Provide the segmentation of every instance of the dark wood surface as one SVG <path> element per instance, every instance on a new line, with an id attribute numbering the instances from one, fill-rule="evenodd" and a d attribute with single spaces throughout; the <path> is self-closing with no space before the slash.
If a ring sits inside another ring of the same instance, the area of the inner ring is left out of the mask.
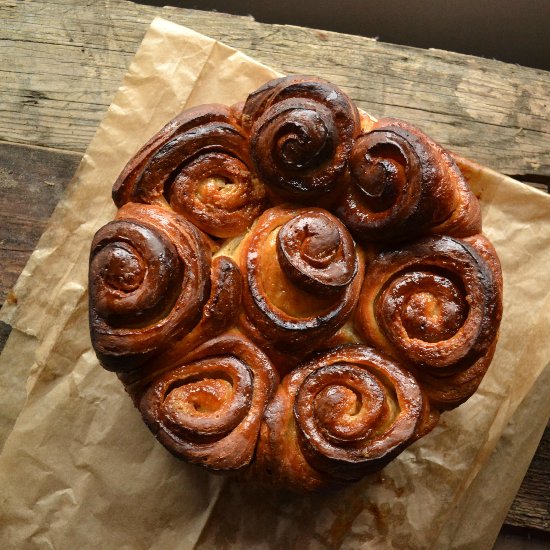
<path id="1" fill-rule="evenodd" d="M 56 0 L 51 2 L 27 0 L 0 2 L 0 18 L 7 23 L 0 28 L 1 49 L 0 54 L 0 165 L 0 303 L 14 298 L 10 290 L 36 245 L 83 154 L 152 18 L 158 14 L 221 40 L 284 72 L 314 72 L 344 86 L 359 104 L 376 115 L 393 114 L 416 123 L 453 150 L 545 190 L 550 178 L 550 115 L 547 103 L 550 97 L 550 73 L 447 52 L 419 50 L 379 43 L 373 40 L 294 27 L 259 24 L 248 18 L 171 8 L 160 10 L 122 0 L 93 2 Z M 550 429 L 547 429 L 529 470 L 508 515 L 499 541 L 512 537 L 526 544 L 550 536 Z M 0 322 L 0 350 L 9 334 L 10 327 Z"/>
<path id="2" fill-rule="evenodd" d="M 546 429 L 537 451 L 512 507 L 509 512 L 506 523 L 511 526 L 516 527 L 532 526 L 544 532 L 550 533 L 550 425 Z"/>

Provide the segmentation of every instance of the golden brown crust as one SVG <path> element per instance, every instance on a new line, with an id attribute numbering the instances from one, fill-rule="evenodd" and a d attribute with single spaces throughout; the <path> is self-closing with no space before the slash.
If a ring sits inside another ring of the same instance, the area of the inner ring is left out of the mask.
<path id="1" fill-rule="evenodd" d="M 244 275 L 243 304 L 244 312 L 240 320 L 243 329 L 269 353 L 273 350 L 280 353 L 274 355 L 282 373 L 289 369 L 282 363 L 281 352 L 300 359 L 317 346 L 319 342 L 337 332 L 350 316 L 357 300 L 363 275 L 363 268 L 350 235 L 342 224 L 328 212 L 315 208 L 300 209 L 281 207 L 266 210 L 243 244 L 241 255 L 241 270 Z M 289 358 L 289 364 L 293 365 L 293 359 Z"/>
<path id="2" fill-rule="evenodd" d="M 450 154 L 415 127 L 393 118 L 377 120 L 359 111 L 341 89 L 317 77 L 293 76 L 269 81 L 244 101 L 231 106 L 207 105 L 186 110 L 150 139 L 126 166 L 113 187 L 113 197 L 119 209 L 117 219 L 98 231 L 93 241 L 90 262 L 90 324 L 93 347 L 105 369 L 114 370 L 157 439 L 175 456 L 217 471 L 245 471 L 249 479 L 304 492 L 346 484 L 380 468 L 436 426 L 441 412 L 465 402 L 479 386 L 495 351 L 502 311 L 502 273 L 494 247 L 481 233 L 480 206 Z"/>
<path id="3" fill-rule="evenodd" d="M 356 327 L 366 340 L 387 353 L 403 361 L 422 379 L 430 379 L 430 387 L 437 386 L 436 378 L 441 376 L 441 383 L 446 384 L 453 379 L 448 376 L 462 374 L 460 385 L 462 391 L 457 393 L 445 392 L 448 398 L 433 394 L 435 403 L 444 408 L 451 408 L 461 403 L 475 391 L 490 361 L 482 359 L 492 355 L 502 313 L 502 279 L 497 257 L 492 252 L 487 240 L 480 235 L 467 241 L 445 236 L 425 237 L 395 250 L 383 252 L 370 263 L 361 293 L 356 314 Z M 470 382 L 465 384 L 466 371 Z"/>
<path id="4" fill-rule="evenodd" d="M 356 237 L 362 241 L 391 242 L 408 239 L 428 233 L 443 233 L 461 237 L 481 232 L 481 220 L 479 204 L 450 155 L 417 128 L 397 119 L 385 118 L 373 124 L 370 131 L 363 134 L 355 141 L 349 162 L 350 184 L 336 209 L 336 213 Z"/>
<path id="5" fill-rule="evenodd" d="M 118 207 L 130 201 L 157 204 L 168 203 L 178 213 L 184 216 L 202 230 L 211 235 L 224 238 L 236 235 L 247 229 L 264 208 L 265 198 L 264 187 L 252 172 L 247 137 L 238 124 L 234 111 L 225 106 L 212 104 L 193 108 L 183 113 L 167 125 L 158 133 L 132 158 L 119 177 L 113 189 L 113 197 Z"/>
<path id="6" fill-rule="evenodd" d="M 198 322 L 201 308 L 208 296 L 209 288 L 210 252 L 200 231 L 180 216 L 158 206 L 133 204 L 129 203 L 120 209 L 115 220 L 98 231 L 92 241 L 89 276 L 90 302 L 89 308 L 92 343 L 103 366 L 109 370 L 126 371 L 137 368 L 169 342 L 191 328 Z"/>
<path id="7" fill-rule="evenodd" d="M 335 189 L 346 168 L 353 141 L 360 131 L 360 118 L 356 107 L 338 87 L 322 79 L 300 76 L 290 76 L 270 81 L 249 96 L 244 106 L 242 120 L 244 129 L 250 132 L 251 154 L 259 176 L 274 194 L 286 200 L 308 200 L 321 197 Z"/>
<path id="8" fill-rule="evenodd" d="M 139 402 L 139 408 L 148 427 L 168 450 L 176 456 L 215 470 L 237 470 L 246 467 L 253 457 L 263 412 L 277 385 L 277 374 L 262 351 L 239 334 L 227 334 L 209 341 L 183 357 L 179 366 L 154 380 Z"/>
<path id="9" fill-rule="evenodd" d="M 257 460 L 270 482 L 297 490 L 314 490 L 327 484 L 355 480 L 384 466 L 414 440 L 419 429 L 425 434 L 429 412 L 422 390 L 412 375 L 400 366 L 367 346 L 347 345 L 319 355 L 287 375 L 283 380 L 265 414 Z"/>

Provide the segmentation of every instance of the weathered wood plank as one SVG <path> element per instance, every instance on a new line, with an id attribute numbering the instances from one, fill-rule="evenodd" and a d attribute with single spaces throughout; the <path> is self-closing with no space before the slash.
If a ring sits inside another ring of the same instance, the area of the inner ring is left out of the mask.
<path id="1" fill-rule="evenodd" d="M 550 534 L 550 424 L 545 431 L 543 437 L 506 519 L 507 524 L 518 527 L 528 525 Z"/>
<path id="2" fill-rule="evenodd" d="M 49 218 L 80 161 L 82 155 L 51 151 L 34 147 L 22 146 L 0 142 L 0 305 L 5 300 L 9 290 L 15 283 L 45 228 Z"/>
<path id="3" fill-rule="evenodd" d="M 456 152 L 508 174 L 545 178 L 550 177 L 550 111 L 547 106 L 550 95 L 550 73 L 464 55 L 383 44 L 367 38 L 281 25 L 260 24 L 250 18 L 173 8 L 158 9 L 121 0 L 89 2 L 84 0 L 27 0 L 23 2 L 6 2 L 0 5 L 0 17 L 5 22 L 0 31 L 3 46 L 2 83 L 0 87 L 0 137 L 7 141 L 53 147 L 82 152 L 89 142 L 152 18 L 160 15 L 221 40 L 284 72 L 314 72 L 343 86 L 360 105 L 377 116 L 394 115 L 415 123 Z"/>

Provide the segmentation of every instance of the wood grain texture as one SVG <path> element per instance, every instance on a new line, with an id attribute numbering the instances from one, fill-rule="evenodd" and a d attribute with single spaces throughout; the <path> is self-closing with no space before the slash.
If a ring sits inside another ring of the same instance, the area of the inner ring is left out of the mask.
<path id="1" fill-rule="evenodd" d="M 0 141 L 0 304 L 24 266 L 112 98 L 153 16 L 160 15 L 223 41 L 286 73 L 315 73 L 341 85 L 362 107 L 376 115 L 394 115 L 411 121 L 456 152 L 508 174 L 545 185 L 550 179 L 550 126 L 549 121 L 550 73 L 447 52 L 421 50 L 379 43 L 371 39 L 295 27 L 259 24 L 249 18 L 171 8 L 161 10 L 120 0 L 74 1 L 17 0 L 0 2 L 0 38 L 2 45 L 0 52 Z M 529 527 L 549 533 L 550 455 L 550 433 L 548 429 L 506 521 L 508 525 Z M 0 349 L 9 332 L 8 325 L 0 326 Z"/>
<path id="2" fill-rule="evenodd" d="M 0 143 L 0 305 L 6 298 L 10 299 L 9 289 L 12 288 L 46 227 L 48 219 L 56 206 L 81 159 L 79 154 L 64 153 L 33 147 L 4 143 Z"/>
<path id="3" fill-rule="evenodd" d="M 376 116 L 391 115 L 403 118 L 417 125 L 454 151 L 507 174 L 538 180 L 550 177 L 550 113 L 548 107 L 550 92 L 550 73 L 491 60 L 434 50 L 424 50 L 381 43 L 367 38 L 289 26 L 260 24 L 250 18 L 182 9 L 142 6 L 123 0 L 89 2 L 84 0 L 25 0 L 0 3 L 0 17 L 4 23 L 0 31 L 6 61 L 2 64 L 3 83 L 0 89 L 0 137 L 8 141 L 83 152 L 89 142 L 152 18 L 160 15 L 225 42 L 284 72 L 291 73 L 316 73 L 344 87 L 358 104 Z"/>
<path id="4" fill-rule="evenodd" d="M 507 517 L 506 523 L 513 526 L 520 527 L 527 525 L 534 527 L 550 535 L 550 424 L 546 429 L 536 454 L 531 463 L 527 474 L 523 482 Z"/>

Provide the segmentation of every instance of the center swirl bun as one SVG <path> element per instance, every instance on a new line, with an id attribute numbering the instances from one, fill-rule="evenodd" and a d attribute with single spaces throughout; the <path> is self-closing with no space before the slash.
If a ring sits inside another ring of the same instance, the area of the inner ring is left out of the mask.
<path id="1" fill-rule="evenodd" d="M 331 337 L 349 319 L 358 298 L 363 274 L 363 266 L 349 232 L 339 220 L 326 211 L 316 208 L 301 209 L 282 207 L 276 207 L 265 211 L 242 245 L 241 260 L 241 270 L 245 275 L 243 295 L 244 313 L 241 317 L 242 328 L 277 360 L 281 353 L 300 358 L 312 350 L 320 340 Z M 281 364 L 282 371 L 288 370 Z"/>
<path id="2" fill-rule="evenodd" d="M 358 272 L 358 261 L 354 242 L 344 226 L 326 212 L 321 210 L 315 211 L 310 210 L 291 219 L 282 226 L 277 235 L 277 254 L 278 260 L 285 274 L 298 286 L 306 290 L 317 292 L 335 293 L 342 290 L 350 284 Z"/>
<path id="3" fill-rule="evenodd" d="M 247 480 L 303 492 L 348 484 L 385 466 L 437 424 L 440 413 L 463 404 L 479 387 L 496 350 L 502 311 L 502 274 L 496 251 L 482 232 L 480 205 L 452 156 L 419 129 L 395 118 L 377 120 L 360 111 L 340 88 L 317 77 L 291 76 L 269 81 L 233 107 L 213 104 L 188 109 L 162 128 L 130 160 L 114 184 L 113 197 L 119 210 L 115 220 L 100 228 L 92 241 L 89 277 L 90 330 L 93 347 L 102 366 L 116 373 L 153 434 L 175 456 L 217 472 L 239 472 Z"/>

